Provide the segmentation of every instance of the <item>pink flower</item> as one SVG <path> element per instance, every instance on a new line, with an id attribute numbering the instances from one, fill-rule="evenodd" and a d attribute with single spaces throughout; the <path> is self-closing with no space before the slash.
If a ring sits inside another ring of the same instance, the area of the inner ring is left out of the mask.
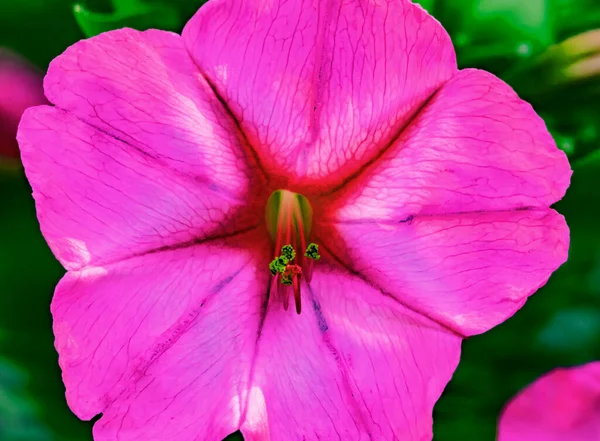
<path id="1" fill-rule="evenodd" d="M 19 153 L 16 137 L 18 124 L 24 110 L 28 107 L 46 103 L 42 88 L 42 76 L 28 62 L 7 49 L 0 48 L 0 161 L 4 158 L 17 158 Z"/>
<path id="2" fill-rule="evenodd" d="M 593 362 L 577 367 L 556 369 L 543 376 L 527 387 L 508 403 L 499 420 L 498 441 L 600 441 L 600 362 Z"/>
<path id="3" fill-rule="evenodd" d="M 70 407 L 82 419 L 104 414 L 94 427 L 95 440 L 219 440 L 239 428 L 247 440 L 424 440 L 432 438 L 432 409 L 458 363 L 462 338 L 487 330 L 511 316 L 567 257 L 568 231 L 564 218 L 548 207 L 562 197 L 571 179 L 567 158 L 556 147 L 541 119 L 505 84 L 487 72 L 458 69 L 450 39 L 439 23 L 409 1 L 379 2 L 211 0 L 187 24 L 182 37 L 168 32 L 120 30 L 77 43 L 51 63 L 45 82 L 46 95 L 55 107 L 40 107 L 27 111 L 18 131 L 24 164 L 33 189 L 42 230 L 52 250 L 68 271 L 57 288 L 52 307 L 57 348 Z"/>

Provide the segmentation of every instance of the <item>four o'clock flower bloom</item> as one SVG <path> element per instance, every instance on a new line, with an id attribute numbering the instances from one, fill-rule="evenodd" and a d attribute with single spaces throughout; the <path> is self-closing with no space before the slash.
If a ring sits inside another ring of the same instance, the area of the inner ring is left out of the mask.
<path id="1" fill-rule="evenodd" d="M 57 348 L 70 407 L 83 420 L 103 413 L 93 430 L 96 441 L 217 441 L 239 428 L 247 440 L 426 440 L 432 437 L 432 408 L 457 366 L 462 338 L 485 331 L 511 316 L 567 257 L 568 231 L 564 218 L 548 207 L 563 196 L 571 175 L 566 156 L 557 149 L 541 118 L 504 83 L 486 71 L 458 70 L 450 38 L 438 22 L 410 1 L 295 1 L 210 0 L 187 24 L 181 36 L 169 32 L 122 29 L 77 43 L 51 63 L 45 82 L 45 94 L 54 105 L 27 110 L 18 131 L 23 161 L 34 192 L 41 228 L 50 246 L 68 272 L 57 287 L 52 307 Z"/>
<path id="2" fill-rule="evenodd" d="M 520 392 L 505 408 L 499 420 L 498 433 L 498 441 L 596 441 L 600 439 L 600 362 L 592 362 L 585 365 L 569 368 L 556 369 L 540 378 Z"/>
<path id="3" fill-rule="evenodd" d="M 4 162 L 17 160 L 19 153 L 16 137 L 18 124 L 24 110 L 29 107 L 46 103 L 42 87 L 42 75 L 25 60 L 8 49 L 0 48 L 0 167 Z"/>

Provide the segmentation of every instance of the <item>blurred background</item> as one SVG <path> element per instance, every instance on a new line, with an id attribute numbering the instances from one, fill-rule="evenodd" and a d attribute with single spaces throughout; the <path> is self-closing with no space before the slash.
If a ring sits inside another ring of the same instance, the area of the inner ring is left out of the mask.
<path id="1" fill-rule="evenodd" d="M 503 78 L 543 116 L 559 147 L 568 153 L 574 172 L 571 188 L 556 208 L 568 219 L 572 240 L 569 260 L 551 279 L 514 317 L 486 334 L 465 340 L 461 364 L 434 411 L 434 441 L 494 441 L 498 414 L 508 399 L 538 376 L 557 366 L 567 366 L 600 359 L 600 29 L 600 2 L 596 0 L 423 0 L 419 2 L 443 23 L 454 41 L 460 66 L 484 68 Z M 50 61 L 77 40 L 119 27 L 156 28 L 178 31 L 204 1 L 198 0 L 89 0 L 75 3 L 71 0 L 0 0 L 0 441 L 90 441 L 92 422 L 80 422 L 67 407 L 53 343 L 49 305 L 55 285 L 64 272 L 51 253 L 39 231 L 30 190 L 19 162 L 14 132 L 23 108 L 44 102 L 40 81 Z"/>

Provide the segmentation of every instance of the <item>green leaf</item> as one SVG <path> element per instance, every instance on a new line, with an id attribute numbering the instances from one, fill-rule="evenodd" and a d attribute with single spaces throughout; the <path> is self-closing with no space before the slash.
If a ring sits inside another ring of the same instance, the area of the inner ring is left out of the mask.
<path id="1" fill-rule="evenodd" d="M 555 20 L 558 31 L 562 38 L 565 38 L 586 30 L 600 27 L 600 2 L 597 0 L 553 0 L 553 9 L 556 15 Z"/>
<path id="2" fill-rule="evenodd" d="M 114 2 L 114 11 L 109 13 L 91 11 L 81 4 L 75 4 L 73 10 L 76 20 L 84 34 L 88 37 L 94 36 L 103 32 L 121 28 L 128 27 L 140 30 L 144 30 L 153 28 L 165 30 L 176 31 L 182 27 L 183 23 L 176 8 L 171 5 L 164 3 L 142 3 L 136 0 L 122 0 Z"/>
<path id="3" fill-rule="evenodd" d="M 514 58 L 531 56 L 547 47 L 555 41 L 555 35 L 550 4 L 550 0 L 448 0 L 439 4 L 439 15 L 443 23 L 451 34 L 459 52 L 459 62 L 462 56 L 478 59 L 488 57 Z M 475 57 L 473 51 L 477 52 Z"/>

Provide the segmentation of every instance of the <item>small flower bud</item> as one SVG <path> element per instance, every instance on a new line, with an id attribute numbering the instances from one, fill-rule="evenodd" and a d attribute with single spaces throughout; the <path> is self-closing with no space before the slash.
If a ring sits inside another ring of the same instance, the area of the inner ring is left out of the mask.
<path id="1" fill-rule="evenodd" d="M 19 151 L 16 139 L 17 128 L 22 114 L 27 107 L 46 103 L 42 85 L 42 75 L 24 59 L 7 49 L 0 48 L 0 166 L 12 166 L 18 164 Z"/>

